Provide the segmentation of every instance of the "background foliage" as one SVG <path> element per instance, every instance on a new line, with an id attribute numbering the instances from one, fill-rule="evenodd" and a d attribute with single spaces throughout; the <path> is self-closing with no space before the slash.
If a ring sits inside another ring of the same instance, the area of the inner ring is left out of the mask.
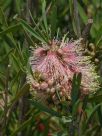
<path id="1" fill-rule="evenodd" d="M 100 88 L 95 95 L 85 97 L 83 101 L 79 99 L 76 93 L 80 85 L 81 75 L 74 75 L 73 80 L 72 101 L 68 103 L 61 103 L 61 105 L 55 106 L 50 108 L 44 105 L 40 101 L 35 101 L 32 94 L 29 91 L 29 86 L 26 81 L 26 71 L 29 70 L 29 66 L 28 62 L 30 54 L 30 47 L 35 47 L 36 43 L 42 42 L 44 39 L 46 42 L 48 34 L 43 32 L 50 26 L 52 31 L 51 38 L 59 34 L 59 40 L 65 33 L 69 32 L 68 35 L 69 39 L 73 38 L 76 39 L 83 36 L 84 35 L 85 40 L 85 53 L 92 56 L 92 61 L 97 65 L 97 71 L 100 76 L 100 82 L 102 82 L 102 0 L 85 0 L 81 1 L 71 0 L 46 0 L 46 2 L 43 0 L 0 0 L 0 136 L 52 136 L 102 136 L 102 89 L 100 84 Z M 87 25 L 89 18 L 93 19 L 93 23 L 91 29 L 89 29 L 91 25 Z M 42 29 L 42 33 L 38 30 L 44 27 L 46 29 Z M 84 32 L 88 32 L 86 36 Z M 78 84 L 75 83 L 78 82 Z"/>

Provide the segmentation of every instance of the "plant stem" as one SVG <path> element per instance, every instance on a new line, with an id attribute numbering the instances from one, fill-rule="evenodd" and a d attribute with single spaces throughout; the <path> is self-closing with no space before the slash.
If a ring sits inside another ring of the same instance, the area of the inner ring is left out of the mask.
<path id="1" fill-rule="evenodd" d="M 69 136 L 75 136 L 75 121 L 73 119 L 69 126 Z"/>
<path id="2" fill-rule="evenodd" d="M 93 19 L 89 18 L 91 19 L 88 19 L 88 23 L 87 24 L 82 32 L 82 38 L 85 40 L 87 40 L 87 38 L 90 32 L 91 27 L 93 23 Z"/>

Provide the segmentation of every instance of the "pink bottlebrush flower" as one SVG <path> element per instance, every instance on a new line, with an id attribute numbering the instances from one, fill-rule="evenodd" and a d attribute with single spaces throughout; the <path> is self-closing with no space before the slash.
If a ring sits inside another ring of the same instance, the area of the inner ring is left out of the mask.
<path id="1" fill-rule="evenodd" d="M 56 90 L 56 89 L 64 96 L 68 98 L 70 98 L 71 94 L 72 84 L 73 75 L 76 73 L 82 73 L 81 89 L 81 93 L 82 95 L 86 95 L 95 91 L 99 86 L 98 81 L 98 77 L 95 71 L 95 67 L 94 64 L 91 63 L 90 58 L 91 57 L 85 56 L 83 54 L 83 48 L 82 50 L 80 39 L 79 41 L 69 42 L 69 43 L 63 40 L 60 42 L 54 39 L 50 45 L 49 44 L 47 49 L 43 47 L 40 47 L 34 50 L 33 53 L 32 57 L 30 58 L 30 62 L 32 70 L 34 75 L 37 73 L 39 73 L 37 77 L 29 75 L 28 77 L 31 85 L 32 89 L 39 90 L 47 92 L 48 89 L 50 93 L 51 90 Z"/>

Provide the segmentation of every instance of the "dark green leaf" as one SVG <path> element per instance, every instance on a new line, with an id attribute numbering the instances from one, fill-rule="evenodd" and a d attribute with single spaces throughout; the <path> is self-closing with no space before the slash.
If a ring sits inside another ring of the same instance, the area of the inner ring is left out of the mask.
<path id="1" fill-rule="evenodd" d="M 34 29 L 23 20 L 20 21 L 20 22 L 24 30 L 28 32 L 33 36 L 40 41 L 44 43 L 46 43 L 46 42 L 38 33 L 34 31 Z"/>
<path id="2" fill-rule="evenodd" d="M 44 23 L 45 28 L 48 35 L 48 28 L 46 15 L 46 9 L 45 11 L 46 5 L 46 1 L 44 0 L 42 0 L 42 15 Z"/>
<path id="3" fill-rule="evenodd" d="M 61 117 L 61 114 L 47 107 L 40 103 L 36 101 L 32 101 L 32 104 L 38 109 L 44 112 L 46 112 L 52 115 L 53 116 Z"/>
<path id="4" fill-rule="evenodd" d="M 88 18 L 85 12 L 83 7 L 78 3 L 78 6 L 79 14 L 84 24 L 87 24 Z"/>
<path id="5" fill-rule="evenodd" d="M 52 8 L 50 17 L 51 31 L 51 37 L 54 38 L 56 32 L 57 24 L 57 8 L 55 4 L 52 6 Z"/>
<path id="6" fill-rule="evenodd" d="M 71 98 L 72 100 L 72 106 L 74 106 L 74 105 L 78 99 L 80 92 L 81 76 L 81 73 L 77 74 L 79 75 L 75 74 L 74 73 L 72 84 Z"/>
<path id="7" fill-rule="evenodd" d="M 88 118 L 86 122 L 85 129 L 89 126 L 88 125 L 90 122 L 93 116 L 98 109 L 98 108 L 102 106 L 102 103 L 100 103 L 96 105 Z"/>

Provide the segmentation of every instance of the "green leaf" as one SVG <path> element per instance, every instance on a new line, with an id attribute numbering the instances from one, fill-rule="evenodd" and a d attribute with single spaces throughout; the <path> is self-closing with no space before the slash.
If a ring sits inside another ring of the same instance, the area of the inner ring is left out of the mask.
<path id="1" fill-rule="evenodd" d="M 74 73 L 72 84 L 72 89 L 71 94 L 72 102 L 72 106 L 74 106 L 74 105 L 78 99 L 80 92 L 81 76 L 82 77 L 81 73 L 77 74 L 79 75 L 75 74 Z"/>
<path id="2" fill-rule="evenodd" d="M 5 34 L 17 31 L 20 27 L 21 29 L 21 26 L 19 22 L 18 24 L 17 24 L 13 26 L 8 27 L 8 28 L 1 32 L 0 31 L 0 36 L 4 36 Z"/>
<path id="3" fill-rule="evenodd" d="M 98 127 L 100 126 L 98 125 L 96 125 L 91 128 L 85 131 L 83 136 L 89 136 L 93 134 L 93 133 L 97 128 Z"/>
<path id="4" fill-rule="evenodd" d="M 20 5 L 21 1 L 22 0 L 15 0 L 15 5 L 16 3 L 15 7 L 18 13 L 20 14 L 21 8 L 21 3 Z"/>
<path id="5" fill-rule="evenodd" d="M 48 37 L 46 33 L 46 30 L 44 33 L 44 28 L 41 26 L 43 25 L 40 25 L 42 28 L 41 30 L 38 25 L 36 23 L 30 11 L 29 11 L 32 21 L 35 26 L 34 31 L 36 27 L 36 29 L 37 31 L 40 36 L 46 41 L 48 41 L 49 38 Z"/>
<path id="6" fill-rule="evenodd" d="M 88 100 L 88 96 L 85 96 L 83 100 L 83 102 L 82 109 L 85 110 L 87 106 Z"/>
<path id="7" fill-rule="evenodd" d="M 72 0 L 68 0 L 69 2 L 70 13 L 71 17 L 73 30 L 76 35 L 77 35 L 77 33 L 75 21 L 73 17 L 73 13 L 74 15 L 73 10 L 73 1 Z"/>
<path id="8" fill-rule="evenodd" d="M 44 43 L 46 42 L 45 39 L 42 38 L 38 33 L 34 31 L 34 29 L 23 20 L 19 20 L 21 21 L 17 24 L 13 26 L 8 27 L 8 28 L 1 32 L 0 31 L 0 36 L 3 36 L 8 33 L 14 32 L 20 29 L 21 28 L 22 28 L 26 31 L 28 32 L 33 36 L 40 41 Z"/>
<path id="9" fill-rule="evenodd" d="M 88 126 L 88 125 L 90 122 L 93 116 L 98 109 L 98 108 L 102 106 L 102 103 L 98 103 L 100 104 L 97 104 L 89 116 L 87 120 L 85 126 L 85 130 Z"/>
<path id="10" fill-rule="evenodd" d="M 93 102 L 100 103 L 102 100 L 102 94 L 98 94 L 100 95 L 96 95 L 92 97 L 90 97 L 88 98 L 88 102 L 95 103 Z M 100 91 L 101 91 L 101 90 L 100 89 Z"/>
<path id="11" fill-rule="evenodd" d="M 2 7 L 4 11 L 5 10 L 10 6 L 10 5 L 12 1 L 13 0 L 6 0 L 6 2 L 5 0 Z"/>
<path id="12" fill-rule="evenodd" d="M 17 133 L 22 131 L 23 129 L 24 131 L 24 127 L 25 128 L 31 123 L 32 119 L 32 117 L 30 117 L 30 118 L 20 125 L 11 135 L 12 136 L 18 135 L 17 134 Z"/>
<path id="13" fill-rule="evenodd" d="M 72 17 L 73 11 L 73 1 L 72 0 L 68 0 L 69 2 L 70 13 Z"/>
<path id="14" fill-rule="evenodd" d="M 34 30 L 34 29 L 23 20 L 20 20 L 20 22 L 24 30 L 28 32 L 33 36 L 40 41 L 44 43 L 46 43 L 46 41 L 35 31 Z"/>
<path id="15" fill-rule="evenodd" d="M 102 42 L 102 26 L 101 24 L 99 31 L 98 29 L 97 34 L 95 38 L 95 42 L 96 46 L 102 45 L 99 43 Z"/>
<path id="16" fill-rule="evenodd" d="M 78 6 L 79 14 L 84 24 L 87 24 L 88 18 L 83 8 L 79 3 L 78 1 Z"/>
<path id="17" fill-rule="evenodd" d="M 8 26 L 7 23 L 4 13 L 1 7 L 0 10 L 0 21 L 3 25 L 7 27 Z"/>
<path id="18" fill-rule="evenodd" d="M 12 91 L 13 86 L 17 83 L 15 82 L 18 82 L 18 80 L 21 74 L 21 73 L 20 69 L 15 76 L 10 83 L 10 88 Z"/>
<path id="19" fill-rule="evenodd" d="M 25 35 L 26 38 L 28 43 L 30 44 L 28 45 L 35 47 L 35 44 L 33 40 L 27 32 L 28 31 L 24 31 Z"/>
<path id="20" fill-rule="evenodd" d="M 46 112 L 52 115 L 52 116 L 61 117 L 61 114 L 51 109 L 46 106 L 44 106 L 44 105 L 40 103 L 35 100 L 33 101 L 31 101 L 33 106 L 40 110 L 44 112 Z"/>
<path id="21" fill-rule="evenodd" d="M 51 30 L 51 37 L 54 38 L 56 32 L 57 24 L 57 8 L 55 4 L 52 6 L 50 18 Z"/>
<path id="22" fill-rule="evenodd" d="M 13 99 L 12 101 L 11 99 L 11 105 L 9 107 L 9 111 L 17 101 L 28 91 L 29 91 L 29 84 L 24 84 L 22 88 L 21 88 Z"/>
<path id="23" fill-rule="evenodd" d="M 21 64 L 21 60 L 20 62 L 18 57 L 17 57 L 13 54 L 12 53 L 12 57 L 15 63 L 16 69 L 17 67 L 19 72 L 20 68 L 24 73 L 25 71 L 25 70 L 22 63 Z"/>
<path id="24" fill-rule="evenodd" d="M 14 51 L 14 47 L 13 49 L 10 49 L 10 50 L 6 55 L 1 58 L 3 59 L 0 59 L 0 63 L 3 63 L 7 58 L 8 60 L 8 56 Z"/>
<path id="25" fill-rule="evenodd" d="M 12 38 L 12 34 L 6 34 L 8 35 L 4 35 L 3 34 L 2 39 L 4 39 L 7 44 L 11 47 L 14 48 L 14 47 L 17 48 L 16 43 L 13 37 Z"/>
<path id="26" fill-rule="evenodd" d="M 48 28 L 46 15 L 46 9 L 45 11 L 46 7 L 46 0 L 42 0 L 42 15 L 44 23 L 45 28 L 48 35 Z"/>
<path id="27" fill-rule="evenodd" d="M 83 102 L 79 99 L 78 99 L 74 105 L 73 107 L 72 116 L 74 117 L 76 114 L 78 110 L 79 105 Z"/>
<path id="28" fill-rule="evenodd" d="M 57 29 L 57 34 L 56 39 L 58 39 L 59 38 L 60 28 Z"/>
<path id="29" fill-rule="evenodd" d="M 97 111 L 99 120 L 99 121 L 102 128 L 102 110 L 100 106 Z"/>

